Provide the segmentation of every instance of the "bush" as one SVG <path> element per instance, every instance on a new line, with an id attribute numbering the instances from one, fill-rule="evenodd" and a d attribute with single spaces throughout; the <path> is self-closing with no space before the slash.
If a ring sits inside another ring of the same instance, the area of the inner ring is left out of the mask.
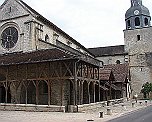
<path id="1" fill-rule="evenodd" d="M 149 98 L 149 93 L 152 92 L 152 83 L 146 82 L 147 83 L 143 84 L 141 92 L 142 93 L 144 94 L 144 98 L 150 99 Z"/>

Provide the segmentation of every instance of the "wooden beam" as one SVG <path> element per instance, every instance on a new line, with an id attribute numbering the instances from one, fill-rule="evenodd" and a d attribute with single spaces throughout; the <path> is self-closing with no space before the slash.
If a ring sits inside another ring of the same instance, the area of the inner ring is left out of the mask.
<path id="1" fill-rule="evenodd" d="M 77 77 L 77 79 L 85 81 L 95 82 L 99 82 L 99 80 L 86 78 L 81 77 Z"/>
<path id="2" fill-rule="evenodd" d="M 33 81 L 36 80 L 73 80 L 75 78 L 73 77 L 66 76 L 64 77 L 54 77 L 50 78 L 52 77 L 44 78 L 34 78 L 22 79 L 23 80 Z M 15 82 L 17 80 L 8 80 L 11 82 Z M 0 81 L 3 82 L 7 82 L 5 81 Z"/>

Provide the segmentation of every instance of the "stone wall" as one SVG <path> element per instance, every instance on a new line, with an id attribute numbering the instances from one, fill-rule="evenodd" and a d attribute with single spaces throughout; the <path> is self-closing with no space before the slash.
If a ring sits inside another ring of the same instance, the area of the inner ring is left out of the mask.
<path id="1" fill-rule="evenodd" d="M 106 101 L 94 103 L 79 105 L 78 106 L 78 112 L 82 112 L 87 110 L 91 110 L 101 108 L 108 106 L 110 106 L 116 104 L 123 103 L 124 101 L 123 97 L 122 99 L 118 99 Z"/>
<path id="2" fill-rule="evenodd" d="M 125 50 L 128 52 L 129 56 L 129 64 L 131 79 L 131 80 L 132 95 L 139 94 L 137 95 L 141 98 L 142 96 L 141 91 L 142 85 L 146 82 L 152 82 L 152 78 L 151 75 L 152 73 L 149 66 L 147 64 L 147 58 L 146 53 L 152 52 L 152 27 L 148 27 L 150 28 L 145 28 L 130 30 L 124 30 L 124 36 L 125 46 Z"/>
<path id="3" fill-rule="evenodd" d="M 9 111 L 21 111 L 36 112 L 65 112 L 65 107 L 64 106 L 60 106 L 50 105 L 51 106 L 45 105 L 34 105 L 30 104 L 32 105 L 27 104 L 29 105 L 23 104 L 6 104 L 0 103 L 0 110 L 2 110 L 6 111 L 4 110 Z"/>
<path id="4" fill-rule="evenodd" d="M 70 47 L 82 52 L 82 53 L 90 55 L 90 53 L 88 53 L 84 47 L 71 37 L 67 34 L 61 30 L 57 27 L 52 24 L 48 22 L 44 19 L 44 22 L 37 19 L 36 20 L 37 15 L 30 10 L 27 10 L 26 6 L 22 5 L 23 4 L 19 1 L 11 0 L 12 1 L 7 1 L 4 5 L 0 10 L 0 24 L 1 30 L 0 28 L 0 33 L 8 27 L 12 26 L 16 28 L 18 31 L 18 40 L 14 47 L 7 49 L 3 47 L 0 44 L 0 53 L 9 53 L 23 51 L 23 52 L 27 52 L 39 49 L 44 49 L 53 48 L 48 43 L 56 45 L 56 40 L 57 40 L 65 44 Z M 46 40 L 46 34 L 48 38 Z M 42 41 L 43 39 L 43 43 Z"/>
<path id="5" fill-rule="evenodd" d="M 116 64 L 116 61 L 119 60 L 120 61 L 120 65 L 121 64 L 127 63 L 125 62 L 129 60 L 128 59 L 127 55 L 116 55 L 112 56 L 107 56 L 97 57 L 97 59 L 103 62 L 103 65 L 114 64 Z"/>

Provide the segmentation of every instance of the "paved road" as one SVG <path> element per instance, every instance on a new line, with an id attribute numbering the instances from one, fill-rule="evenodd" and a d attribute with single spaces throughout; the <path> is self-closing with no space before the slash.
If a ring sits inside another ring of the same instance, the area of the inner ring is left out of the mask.
<path id="1" fill-rule="evenodd" d="M 143 109 L 141 109 L 135 112 L 132 112 L 124 116 L 117 118 L 114 119 L 107 122 L 152 122 L 152 106 L 149 106 Z"/>

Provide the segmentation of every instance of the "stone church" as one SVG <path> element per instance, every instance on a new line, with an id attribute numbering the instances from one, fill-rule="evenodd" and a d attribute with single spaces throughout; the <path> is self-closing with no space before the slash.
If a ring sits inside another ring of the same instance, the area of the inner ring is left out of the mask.
<path id="1" fill-rule="evenodd" d="M 90 51 L 54 24 L 41 15 L 21 0 L 6 0 L 0 7 L 0 37 L 1 35 L 0 47 L 0 110 L 27 110 L 44 111 L 70 111 L 70 109 L 74 111 L 78 111 L 78 105 L 94 103 L 111 100 L 112 99 L 119 99 L 126 96 L 126 84 L 129 82 L 126 82 L 126 75 L 121 79 L 125 82 L 120 81 L 116 83 L 116 79 L 114 74 L 119 77 L 120 73 L 112 71 L 112 69 L 108 70 L 103 70 L 100 66 L 100 60 L 96 59 L 94 55 Z"/>
<path id="2" fill-rule="evenodd" d="M 70 108 L 66 107 L 72 105 L 73 109 L 77 109 L 78 105 L 94 103 L 127 97 L 129 80 L 131 80 L 132 94 L 140 93 L 141 86 L 143 83 L 151 80 L 151 51 L 150 47 L 151 43 L 151 31 L 150 22 L 151 18 L 148 9 L 142 5 L 142 0 L 132 0 L 130 9 L 126 13 L 126 29 L 124 30 L 125 40 L 125 45 L 87 49 L 82 45 L 54 24 L 41 15 L 21 0 L 6 0 L 0 7 L 0 34 L 1 38 L 0 53 L 0 103 L 11 103 L 12 106 L 7 108 L 13 110 L 19 109 L 23 110 L 31 108 L 36 110 L 38 109 L 36 105 L 48 105 L 44 107 L 49 111 L 65 111 Z M 0 109 L 6 109 L 6 105 L 1 104 Z M 21 105 L 22 108 L 17 108 L 16 105 Z M 116 63 L 118 65 L 107 65 Z"/>
<path id="3" fill-rule="evenodd" d="M 93 54 L 89 52 L 86 48 L 58 27 L 38 13 L 25 3 L 21 0 L 5 0 L 5 2 L 1 5 L 0 10 L 0 33 L 1 37 L 0 46 L 0 103 L 28 104 L 43 105 L 50 105 L 54 106 L 49 111 L 64 111 L 65 107 L 62 106 L 72 105 L 76 105 L 88 103 L 93 102 L 100 102 L 102 97 L 99 79 L 99 72 L 100 64 L 99 60 L 95 59 Z"/>
<path id="4" fill-rule="evenodd" d="M 131 0 L 131 6 L 126 12 L 125 17 L 126 27 L 123 32 L 124 32 L 124 44 L 126 45 L 121 45 L 106 47 L 91 48 L 88 50 L 94 54 L 96 54 L 95 55 L 97 59 L 101 60 L 103 65 L 116 64 L 124 64 L 128 63 L 128 71 L 129 69 L 131 88 L 132 96 L 136 94 L 137 94 L 139 98 L 143 97 L 141 93 L 142 85 L 147 82 L 152 82 L 152 69 L 151 64 L 152 58 L 152 35 L 151 18 L 149 10 L 143 5 L 142 0 Z"/>

